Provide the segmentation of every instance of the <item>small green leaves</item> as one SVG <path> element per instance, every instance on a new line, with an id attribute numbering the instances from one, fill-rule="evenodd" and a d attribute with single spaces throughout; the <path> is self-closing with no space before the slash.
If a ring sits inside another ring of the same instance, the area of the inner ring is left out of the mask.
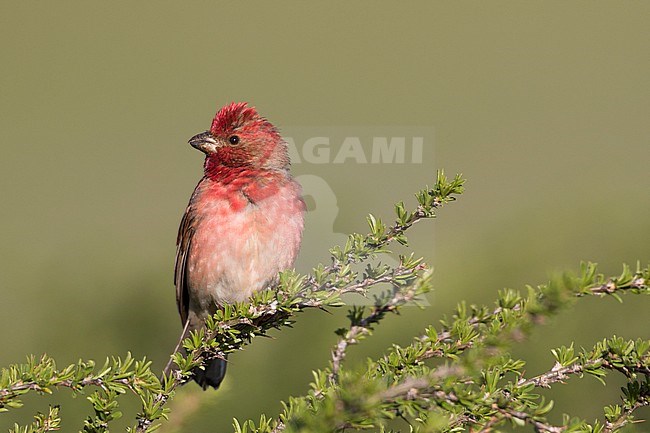
<path id="1" fill-rule="evenodd" d="M 377 219 L 373 214 L 369 214 L 367 218 L 370 230 L 370 237 L 376 239 L 380 241 L 384 235 L 386 231 L 386 227 L 381 220 L 382 219 Z"/>
<path id="2" fill-rule="evenodd" d="M 61 419 L 59 415 L 60 406 L 50 406 L 47 414 L 38 413 L 34 416 L 35 420 L 33 423 L 27 426 L 20 426 L 15 424 L 13 428 L 9 429 L 9 433 L 44 433 L 59 430 L 61 425 Z"/>
<path id="3" fill-rule="evenodd" d="M 448 416 L 441 422 L 439 418 L 436 431 L 487 430 L 486 425 L 494 427 L 510 422 L 515 427 L 531 425 L 539 432 L 614 432 L 632 419 L 632 411 L 647 404 L 647 382 L 638 381 L 639 373 L 648 371 L 650 340 L 626 340 L 616 337 L 597 343 L 592 350 L 577 351 L 572 344 L 551 350 L 556 362 L 549 371 L 530 379 L 525 378 L 525 361 L 510 357 L 506 349 L 514 342 L 520 341 L 541 318 L 551 316 L 566 308 L 563 304 L 571 300 L 571 296 L 598 295 L 602 282 L 608 280 L 598 274 L 594 264 L 585 264 L 579 277 L 567 277 L 536 288 L 528 286 L 523 294 L 513 290 L 501 290 L 493 309 L 460 303 L 452 318 L 443 320 L 440 328 L 429 327 L 407 347 L 395 345 L 382 357 L 376 360 L 368 360 L 364 369 L 356 372 L 340 367 L 341 349 L 358 342 L 369 334 L 371 327 L 381 315 L 371 308 L 354 308 L 349 311 L 350 328 L 339 330 L 340 341 L 333 353 L 332 371 L 327 371 L 330 381 L 311 384 L 318 391 L 302 400 L 293 398 L 280 418 L 285 424 L 285 431 L 317 431 L 323 420 L 329 420 L 328 426 L 343 426 L 354 429 L 382 426 L 384 422 L 399 416 L 408 421 L 413 429 L 424 428 L 432 413 L 442 410 Z M 553 410 L 553 401 L 547 401 L 536 391 L 586 373 L 604 382 L 605 375 L 613 369 L 629 377 L 630 381 L 624 391 L 625 408 L 620 413 L 612 409 L 607 412 L 608 424 L 599 423 L 589 424 L 582 420 L 567 417 L 560 426 L 549 424 L 544 417 Z M 401 266 L 410 266 L 412 258 L 401 258 Z M 341 418 L 341 407 L 351 411 Z M 437 360 L 437 368 L 431 368 L 428 363 Z M 625 286 L 616 286 L 615 291 L 626 291 Z M 354 383 L 361 380 L 366 388 Z"/>
<path id="4" fill-rule="evenodd" d="M 578 357 L 574 357 L 574 352 L 573 343 L 569 347 L 563 346 L 559 348 L 555 349 L 551 351 L 557 362 L 559 366 L 566 367 L 578 361 Z"/>
<path id="5" fill-rule="evenodd" d="M 409 212 L 406 211 L 405 207 L 404 202 L 400 201 L 395 206 L 395 210 L 397 218 L 397 222 L 402 226 L 406 225 L 407 221 L 409 220 L 410 216 Z"/>
<path id="6" fill-rule="evenodd" d="M 577 277 L 570 274 L 564 274 L 565 285 L 570 286 L 577 295 L 587 295 L 612 296 L 620 302 L 622 302 L 620 294 L 628 291 L 635 294 L 650 294 L 650 289 L 647 282 L 650 280 L 650 267 L 642 268 L 639 262 L 637 264 L 636 271 L 632 272 L 628 264 L 623 264 L 623 269 L 620 275 L 616 277 L 605 278 L 603 274 L 597 273 L 597 265 L 590 262 L 585 262 L 581 264 L 580 274 Z"/>
<path id="7" fill-rule="evenodd" d="M 407 211 L 403 202 L 399 202 L 395 206 L 396 219 L 392 226 L 387 226 L 383 221 L 372 214 L 368 215 L 367 220 L 370 230 L 368 235 L 350 234 L 344 247 L 337 246 L 330 250 L 335 265 L 356 263 L 380 253 L 389 251 L 385 248 L 394 241 L 406 246 L 408 242 L 404 232 L 421 219 L 434 217 L 436 208 L 455 200 L 456 195 L 462 194 L 464 181 L 459 174 L 451 181 L 447 179 L 443 172 L 438 172 L 435 188 L 426 188 L 415 194 L 418 204 L 416 209 L 411 212 Z"/>

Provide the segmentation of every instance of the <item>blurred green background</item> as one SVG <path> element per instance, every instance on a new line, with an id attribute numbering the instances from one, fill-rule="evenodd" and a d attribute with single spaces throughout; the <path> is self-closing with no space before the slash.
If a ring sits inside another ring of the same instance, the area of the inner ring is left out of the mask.
<path id="1" fill-rule="evenodd" d="M 187 145 L 187 138 L 207 128 L 217 108 L 231 101 L 249 101 L 280 127 L 432 127 L 436 137 L 425 144 L 423 164 L 295 164 L 295 175 L 316 175 L 325 180 L 335 195 L 338 214 L 327 201 L 325 220 L 310 214 L 298 268 L 306 273 L 344 233 L 366 230 L 365 215 L 392 216 L 392 205 L 433 180 L 437 168 L 467 176 L 467 191 L 460 201 L 441 211 L 439 218 L 411 230 L 412 249 L 434 265 L 436 290 L 428 299 L 432 306 L 388 318 L 371 340 L 351 350 L 350 363 L 380 354 L 389 343 L 405 343 L 464 299 L 476 303 L 492 302 L 498 289 L 541 283 L 556 271 L 577 268 L 581 260 L 597 261 L 606 273 L 618 273 L 621 262 L 650 261 L 650 204 L 648 164 L 650 157 L 650 2 L 418 2 L 388 4 L 366 1 L 236 3 L 194 2 L 4 2 L 0 7 L 0 198 L 0 365 L 23 361 L 26 354 L 49 353 L 63 366 L 81 357 L 100 360 L 130 351 L 162 368 L 180 330 L 172 283 L 176 229 L 190 194 L 201 173 L 202 156 Z M 294 329 L 278 332 L 233 356 L 225 384 L 218 392 L 202 392 L 194 385 L 186 386 L 164 431 L 229 431 L 232 417 L 257 419 L 260 413 L 278 414 L 281 399 L 306 393 L 313 369 L 326 366 L 335 328 L 346 325 L 344 309 L 333 313 L 309 312 L 301 315 Z M 623 306 L 610 299 L 585 299 L 513 351 L 528 360 L 528 372 L 533 375 L 553 365 L 549 349 L 572 341 L 587 346 L 610 334 L 649 338 L 648 300 L 628 297 Z M 602 414 L 602 405 L 618 402 L 616 385 L 606 389 L 590 377 L 550 392 L 559 411 L 591 419 Z M 0 416 L 0 432 L 55 402 L 63 402 L 64 431 L 76 431 L 90 406 L 63 391 L 54 397 L 29 399 L 30 406 Z M 133 400 L 124 403 L 126 420 L 131 420 L 138 407 Z"/>

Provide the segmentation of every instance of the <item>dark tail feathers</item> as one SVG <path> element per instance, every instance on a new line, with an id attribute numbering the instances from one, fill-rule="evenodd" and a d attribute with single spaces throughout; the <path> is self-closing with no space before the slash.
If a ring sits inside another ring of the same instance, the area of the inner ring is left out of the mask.
<path id="1" fill-rule="evenodd" d="M 219 387 L 224 378 L 226 373 L 227 361 L 219 358 L 208 360 L 205 364 L 205 369 L 195 368 L 193 371 L 193 379 L 205 390 L 209 387 L 216 389 Z"/>

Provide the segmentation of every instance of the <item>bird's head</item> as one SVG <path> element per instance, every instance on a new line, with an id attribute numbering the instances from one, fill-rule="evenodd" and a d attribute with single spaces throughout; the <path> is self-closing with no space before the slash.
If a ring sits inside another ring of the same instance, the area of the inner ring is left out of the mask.
<path id="1" fill-rule="evenodd" d="M 265 118 L 259 115 L 254 107 L 249 106 L 245 103 L 237 103 L 233 102 L 220 109 L 215 116 L 210 129 L 191 138 L 189 144 L 206 154 L 206 165 L 235 168 L 266 169 L 276 170 L 288 168 L 289 164 L 287 145 L 281 137 L 277 129 Z"/>

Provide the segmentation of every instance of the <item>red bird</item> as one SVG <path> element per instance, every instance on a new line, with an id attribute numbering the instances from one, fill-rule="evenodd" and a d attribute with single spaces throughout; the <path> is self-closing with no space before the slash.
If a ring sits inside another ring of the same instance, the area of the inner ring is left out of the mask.
<path id="1" fill-rule="evenodd" d="M 273 125 L 245 103 L 231 103 L 218 111 L 209 130 L 191 138 L 188 143 L 205 154 L 204 175 L 194 190 L 179 227 L 175 268 L 176 300 L 184 330 L 181 339 L 186 338 L 189 331 L 202 328 L 205 319 L 226 304 L 245 301 L 255 292 L 277 284 L 278 272 L 292 267 L 301 243 L 305 205 L 301 197 L 301 187 L 291 176 L 287 145 Z M 205 389 L 209 386 L 217 388 L 223 380 L 226 369 L 226 360 L 214 359 L 208 362 L 204 370 L 194 370 L 194 380 Z"/>

